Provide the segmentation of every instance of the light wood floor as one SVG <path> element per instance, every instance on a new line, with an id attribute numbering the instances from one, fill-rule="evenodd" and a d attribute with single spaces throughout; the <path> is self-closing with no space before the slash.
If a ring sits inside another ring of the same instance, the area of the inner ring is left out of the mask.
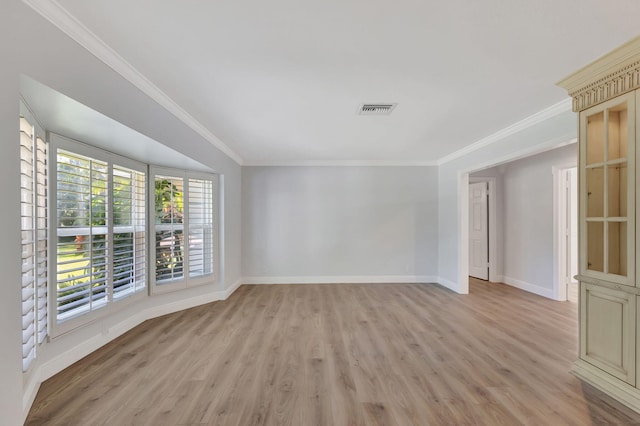
<path id="1" fill-rule="evenodd" d="M 522 424 L 541 425 L 640 424 L 640 416 L 581 382 L 568 372 L 577 352 L 576 304 L 551 301 L 504 285 L 473 281 L 470 295 L 460 296 L 436 285 L 393 284 L 241 286 L 227 301 L 217 302 L 148 321 L 43 383 L 28 419 L 28 425 L 276 425 L 513 425 Z"/>

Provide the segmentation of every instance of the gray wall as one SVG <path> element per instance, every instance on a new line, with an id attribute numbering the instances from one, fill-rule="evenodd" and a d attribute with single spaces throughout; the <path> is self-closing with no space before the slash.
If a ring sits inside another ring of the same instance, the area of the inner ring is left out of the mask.
<path id="1" fill-rule="evenodd" d="M 243 167 L 242 187 L 243 223 L 243 271 L 246 282 L 343 282 L 392 279 L 406 281 L 424 280 L 425 276 L 434 277 L 437 273 L 437 167 Z"/>
<path id="2" fill-rule="evenodd" d="M 577 162 L 577 145 L 574 144 L 507 164 L 503 176 L 504 187 L 503 240 L 503 276 L 505 282 L 516 284 L 545 295 L 551 295 L 554 281 L 553 270 L 554 237 L 553 232 L 553 183 L 552 166 L 575 166 Z"/>
<path id="3" fill-rule="evenodd" d="M 0 424 L 21 425 L 23 416 L 23 393 L 34 386 L 34 382 L 53 372 L 50 368 L 62 366 L 92 347 L 88 342 L 97 342 L 118 324 L 137 314 L 139 310 L 161 306 L 179 306 L 184 299 L 193 302 L 230 287 L 241 279 L 241 234 L 240 211 L 241 169 L 238 165 L 132 85 L 18 0 L 3 0 L 0 16 L 0 52 L 2 59 L 0 82 L 0 139 L 3 145 L 3 154 L 0 158 L 0 174 L 3 184 L 3 207 L 0 211 L 4 231 L 1 246 L 0 267 L 3 273 L 3 283 L 0 287 L 0 371 Z M 208 286 L 147 299 L 142 304 L 126 308 L 104 321 L 98 321 L 41 347 L 32 373 L 24 379 L 21 371 L 20 254 L 18 121 L 19 111 L 19 74 L 24 74 L 200 162 L 223 174 L 225 182 L 225 280 L 218 286 Z M 48 371 L 42 371 L 42 366 L 50 366 Z"/>

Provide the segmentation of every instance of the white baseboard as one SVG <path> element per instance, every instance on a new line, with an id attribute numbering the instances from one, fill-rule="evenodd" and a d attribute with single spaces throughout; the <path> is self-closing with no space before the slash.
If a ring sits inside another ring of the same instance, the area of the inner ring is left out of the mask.
<path id="1" fill-rule="evenodd" d="M 245 284 L 355 284 L 378 283 L 437 283 L 437 277 L 431 276 L 399 275 L 393 276 L 281 276 L 277 277 L 273 276 L 265 277 L 244 277 L 242 281 Z"/>
<path id="2" fill-rule="evenodd" d="M 223 300 L 224 300 L 228 299 L 242 284 L 243 282 L 244 281 L 240 278 L 224 291 L 224 296 Z"/>
<path id="3" fill-rule="evenodd" d="M 23 392 L 23 420 L 25 420 L 42 382 L 46 380 L 81 359 L 145 321 L 154 318 L 212 302 L 226 299 L 242 284 L 243 280 L 239 279 L 228 288 L 222 291 L 213 292 L 203 296 L 197 296 L 145 309 L 109 328 L 104 330 L 101 334 L 95 336 L 68 350 L 64 353 L 36 367 L 29 375 L 29 379 Z"/>
<path id="4" fill-rule="evenodd" d="M 539 295 L 543 297 L 555 300 L 554 293 L 553 289 L 543 287 L 513 278 L 506 276 L 502 276 L 500 281 L 506 284 L 520 289 L 529 292 Z"/>
<path id="5" fill-rule="evenodd" d="M 460 285 L 459 284 L 449 280 L 442 277 L 437 277 L 436 280 L 437 283 L 459 294 L 463 294 L 460 289 Z"/>

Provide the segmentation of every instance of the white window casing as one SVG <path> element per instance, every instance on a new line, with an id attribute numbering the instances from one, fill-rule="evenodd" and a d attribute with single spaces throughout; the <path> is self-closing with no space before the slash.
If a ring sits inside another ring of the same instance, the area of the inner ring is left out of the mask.
<path id="1" fill-rule="evenodd" d="M 156 167 L 150 167 L 149 192 L 155 194 L 150 199 L 149 220 L 153 254 L 150 269 L 151 290 L 153 294 L 163 293 L 214 282 L 217 275 L 217 251 L 219 234 L 217 217 L 218 175 Z"/>
<path id="2" fill-rule="evenodd" d="M 51 217 L 56 219 L 50 231 L 50 241 L 56 241 L 56 249 L 50 274 L 56 277 L 56 286 L 51 291 L 50 301 L 51 335 L 56 337 L 112 312 L 122 306 L 147 295 L 146 252 L 146 215 L 145 211 L 146 165 L 51 133 L 52 154 L 56 167 L 52 168 L 52 196 Z"/>

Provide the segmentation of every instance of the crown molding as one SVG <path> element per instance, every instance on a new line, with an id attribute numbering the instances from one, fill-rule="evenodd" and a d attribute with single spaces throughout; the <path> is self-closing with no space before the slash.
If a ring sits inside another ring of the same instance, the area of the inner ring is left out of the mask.
<path id="1" fill-rule="evenodd" d="M 565 112 L 571 111 L 572 100 L 568 98 L 534 114 L 476 142 L 435 161 L 388 161 L 384 160 L 370 161 L 347 160 L 331 161 L 259 161 L 245 160 L 242 166 L 281 166 L 279 167 L 296 166 L 440 166 L 463 156 L 500 141 L 509 136 L 519 132 Z"/>
<path id="2" fill-rule="evenodd" d="M 555 84 L 567 90 L 573 100 L 573 110 L 577 112 L 640 87 L 640 36 L 631 40 L 566 77 Z"/>
<path id="3" fill-rule="evenodd" d="M 135 86 L 218 149 L 231 158 L 239 165 L 243 165 L 243 159 L 196 119 L 174 101 L 158 87 L 149 80 L 74 16 L 55 0 L 21 0 L 27 5 L 46 19 L 80 45 Z"/>
<path id="4" fill-rule="evenodd" d="M 437 165 L 440 166 L 463 156 L 500 141 L 509 136 L 524 130 L 563 113 L 571 110 L 571 99 L 565 99 L 524 119 L 517 122 L 496 132 L 442 158 L 437 161 Z"/>
<path id="5" fill-rule="evenodd" d="M 263 166 L 266 167 L 429 167 L 438 165 L 437 161 L 396 161 L 378 160 L 372 161 L 362 160 L 346 160 L 324 161 L 317 161 L 313 160 L 305 161 L 257 161 L 245 160 L 242 166 L 259 167 Z"/>

